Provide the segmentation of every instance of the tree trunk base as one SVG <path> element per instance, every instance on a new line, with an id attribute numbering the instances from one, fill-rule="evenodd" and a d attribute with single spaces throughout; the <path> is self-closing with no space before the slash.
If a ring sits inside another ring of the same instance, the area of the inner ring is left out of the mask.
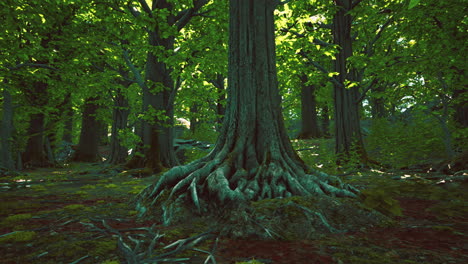
<path id="1" fill-rule="evenodd" d="M 276 163 L 261 164 L 254 172 L 249 173 L 244 170 L 234 170 L 235 165 L 227 159 L 213 159 L 209 161 L 205 158 L 183 166 L 176 167 L 165 173 L 157 183 L 149 186 L 138 195 L 136 201 L 139 216 L 156 217 L 166 225 L 198 220 L 229 237 L 253 237 L 271 239 L 309 239 L 325 233 L 339 233 L 358 229 L 364 226 L 369 227 L 388 219 L 380 213 L 368 210 L 358 205 L 357 190 L 350 186 L 341 182 L 337 177 L 314 171 L 309 175 L 303 171 L 300 177 L 294 175 L 291 169 Z"/>
<path id="2" fill-rule="evenodd" d="M 340 179 L 311 169 L 307 174 L 304 169 L 285 159 L 274 162 L 266 160 L 256 168 L 248 171 L 230 157 L 234 155 L 217 155 L 213 154 L 189 164 L 173 168 L 160 177 L 158 182 L 149 186 L 138 195 L 136 201 L 140 216 L 146 215 L 158 203 L 162 204 L 163 223 L 168 224 L 172 221 L 171 212 L 174 205 L 178 207 L 182 201 L 183 205 L 197 215 L 212 214 L 221 211 L 235 211 L 241 208 L 249 208 L 252 201 L 277 198 L 289 198 L 297 196 L 312 197 L 357 197 L 358 190 L 349 185 L 342 183 Z M 170 193 L 166 192 L 170 188 Z"/>

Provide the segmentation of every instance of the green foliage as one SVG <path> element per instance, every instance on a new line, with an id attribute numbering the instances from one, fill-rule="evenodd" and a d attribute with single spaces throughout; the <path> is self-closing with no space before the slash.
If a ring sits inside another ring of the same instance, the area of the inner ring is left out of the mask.
<path id="1" fill-rule="evenodd" d="M 413 118 L 410 122 L 397 121 L 392 122 L 384 119 L 374 120 L 370 130 L 370 134 L 366 139 L 367 147 L 368 151 L 372 158 L 384 164 L 397 168 L 407 167 L 411 165 L 429 163 L 432 159 L 445 158 L 445 149 L 442 140 L 442 131 L 439 129 L 440 125 L 437 121 L 422 115 Z"/>
<path id="2" fill-rule="evenodd" d="M 421 0 L 410 0 L 410 2 L 408 8 L 410 9 L 416 6 L 420 1 Z"/>

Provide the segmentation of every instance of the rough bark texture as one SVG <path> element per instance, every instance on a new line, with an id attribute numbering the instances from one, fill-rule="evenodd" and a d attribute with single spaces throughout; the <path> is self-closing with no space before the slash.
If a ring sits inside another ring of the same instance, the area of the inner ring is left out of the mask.
<path id="1" fill-rule="evenodd" d="M 306 74 L 301 77 L 302 86 L 301 91 L 301 131 L 298 136 L 299 139 L 304 139 L 317 138 L 321 136 L 321 132 L 318 123 L 317 113 L 316 106 L 315 86 L 307 84 L 308 78 Z"/>
<path id="2" fill-rule="evenodd" d="M 100 157 L 98 152 L 99 140 L 99 130 L 100 126 L 99 122 L 96 118 L 96 113 L 99 106 L 97 104 L 97 98 L 88 98 L 85 103 L 83 112 L 81 132 L 78 146 L 74 156 L 74 161 L 92 162 L 99 161 Z"/>
<path id="3" fill-rule="evenodd" d="M 330 194 L 338 196 L 355 196 L 350 187 L 343 185 L 339 179 L 309 169 L 296 154 L 289 141 L 283 121 L 276 72 L 273 10 L 275 1 L 269 0 L 231 0 L 230 7 L 229 72 L 228 101 L 223 126 L 215 148 L 208 156 L 187 165 L 176 167 L 165 173 L 158 182 L 146 188 L 137 198 L 137 207 L 142 213 L 159 199 L 166 189 L 171 189 L 168 200 L 185 197 L 194 204 L 195 211 L 201 212 L 209 209 L 245 205 L 248 201 L 299 195 L 321 195 Z"/>
<path id="4" fill-rule="evenodd" d="M 340 51 L 336 56 L 336 60 L 334 60 L 334 71 L 340 73 L 336 78 L 337 82 L 334 86 L 335 120 L 336 153 L 345 158 L 349 155 L 353 147 L 355 151 L 359 154 L 361 161 L 365 163 L 367 159 L 363 144 L 360 127 L 359 106 L 359 91 L 357 86 L 346 88 L 346 81 L 355 81 L 356 77 L 353 69 L 348 69 L 347 64 L 347 59 L 352 56 L 352 42 L 351 33 L 352 17 L 349 13 L 352 8 L 352 0 L 335 0 L 338 9 L 333 21 L 333 29 L 334 44 L 340 45 Z"/>
<path id="5" fill-rule="evenodd" d="M 6 87 L 5 87 L 3 91 L 2 119 L 1 123 L 0 136 L 0 143 L 1 141 L 0 150 L 1 150 L 0 157 L 0 164 L 1 166 L 10 170 L 14 170 L 15 168 L 13 157 L 12 145 L 13 139 L 12 139 L 14 127 L 13 126 L 13 115 L 14 115 L 11 95 Z"/>

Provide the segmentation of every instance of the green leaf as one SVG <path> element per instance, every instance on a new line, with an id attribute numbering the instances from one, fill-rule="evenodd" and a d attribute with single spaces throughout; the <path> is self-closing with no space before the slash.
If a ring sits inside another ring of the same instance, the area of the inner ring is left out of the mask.
<path id="1" fill-rule="evenodd" d="M 421 0 L 410 0 L 410 2 L 408 8 L 409 9 L 411 9 L 417 5 L 420 1 Z"/>

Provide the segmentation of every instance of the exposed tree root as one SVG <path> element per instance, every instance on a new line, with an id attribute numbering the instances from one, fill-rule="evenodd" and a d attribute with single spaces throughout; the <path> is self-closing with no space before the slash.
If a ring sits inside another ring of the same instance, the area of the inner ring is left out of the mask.
<path id="1" fill-rule="evenodd" d="M 152 206 L 161 198 L 165 189 L 171 189 L 167 201 L 174 201 L 184 197 L 190 201 L 199 213 L 208 211 L 208 205 L 213 205 L 237 207 L 242 204 L 246 204 L 250 201 L 275 198 L 285 198 L 293 196 L 319 196 L 356 197 L 358 191 L 351 186 L 342 183 L 339 178 L 301 166 L 286 158 L 274 161 L 270 158 L 265 158 L 264 162 L 249 171 L 245 168 L 250 166 L 238 166 L 246 162 L 233 161 L 233 155 L 222 155 L 222 151 L 215 155 L 213 153 L 202 159 L 183 166 L 176 167 L 165 173 L 157 183 L 149 186 L 137 196 L 137 207 L 142 214 L 148 210 L 144 205 Z"/>

